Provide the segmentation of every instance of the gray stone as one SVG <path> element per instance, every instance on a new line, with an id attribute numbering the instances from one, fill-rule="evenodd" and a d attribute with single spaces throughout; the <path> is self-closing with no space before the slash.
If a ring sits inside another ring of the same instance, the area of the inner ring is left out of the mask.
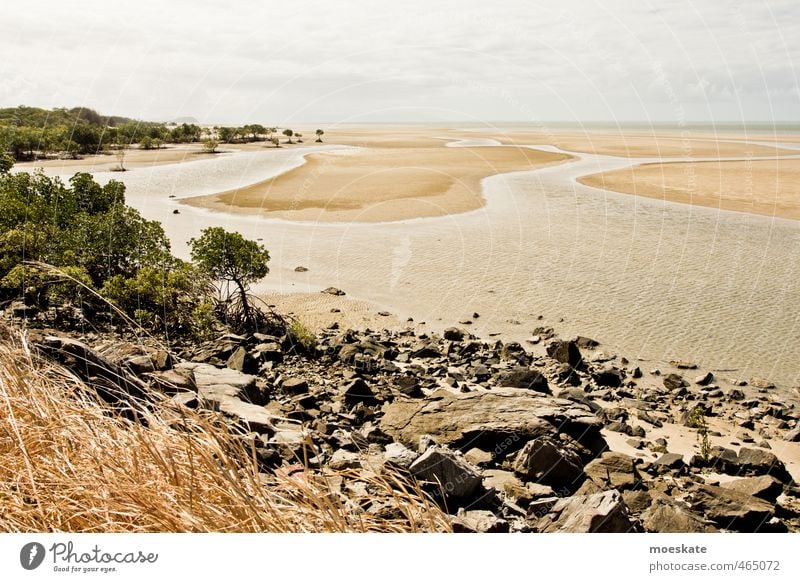
<path id="1" fill-rule="evenodd" d="M 542 436 L 529 441 L 517 455 L 514 465 L 515 472 L 527 480 L 531 480 L 558 487 L 565 487 L 575 490 L 584 476 L 581 459 L 576 453 L 562 446 L 557 442 L 546 436 Z"/>
<path id="2" fill-rule="evenodd" d="M 663 468 L 667 469 L 678 470 L 684 467 L 684 462 L 683 455 L 676 453 L 664 453 L 651 464 L 656 468 Z"/>
<path id="3" fill-rule="evenodd" d="M 336 296 L 344 296 L 345 292 L 340 289 L 333 287 L 329 287 L 325 289 L 321 292 L 323 293 Z"/>
<path id="4" fill-rule="evenodd" d="M 705 386 L 711 383 L 714 379 L 714 375 L 710 372 L 706 372 L 706 373 L 696 377 L 693 382 L 698 385 Z"/>
<path id="5" fill-rule="evenodd" d="M 462 330 L 456 327 L 451 327 L 444 330 L 444 339 L 457 342 L 461 342 L 467 334 Z"/>
<path id="6" fill-rule="evenodd" d="M 658 533 L 708 533 L 717 531 L 713 524 L 699 515 L 692 512 L 688 506 L 677 501 L 659 498 L 642 514 L 641 521 L 646 531 Z"/>
<path id="7" fill-rule="evenodd" d="M 481 485 L 481 478 L 477 471 L 461 457 L 451 450 L 440 447 L 431 447 L 413 462 L 409 468 L 411 473 L 420 479 L 438 485 L 448 497 L 465 498 L 473 494 Z"/>
<path id="8" fill-rule="evenodd" d="M 188 370 L 193 372 L 198 392 L 202 398 L 213 401 L 225 397 L 237 398 L 244 401 L 260 403 L 261 396 L 260 392 L 256 387 L 256 377 L 227 368 L 220 368 L 207 364 L 192 362 L 184 362 L 175 365 L 175 371 Z"/>
<path id="9" fill-rule="evenodd" d="M 327 464 L 328 467 L 334 470 L 344 470 L 360 468 L 361 466 L 361 458 L 357 453 L 345 450 L 346 449 L 338 449 L 333 454 Z"/>
<path id="10" fill-rule="evenodd" d="M 681 388 L 686 387 L 690 384 L 681 376 L 677 374 L 671 373 L 663 377 L 663 383 L 666 388 L 670 390 L 677 390 Z"/>
<path id="11" fill-rule="evenodd" d="M 774 515 L 773 505 L 765 500 L 738 491 L 710 485 L 701 485 L 691 492 L 689 500 L 694 510 L 699 512 L 712 521 L 720 528 L 754 533 L 759 531 Z"/>
<path id="12" fill-rule="evenodd" d="M 382 429 L 408 446 L 415 446 L 421 436 L 427 434 L 432 435 L 439 443 L 467 448 L 477 445 L 499 457 L 519 449 L 529 439 L 559 431 L 568 433 L 592 451 L 601 452 L 606 446 L 600 434 L 601 422 L 588 408 L 579 404 L 538 394 L 529 390 L 510 388 L 496 388 L 490 391 L 455 394 L 447 390 L 438 390 L 424 399 L 399 399 L 383 406 Z"/>
<path id="13" fill-rule="evenodd" d="M 290 378 L 282 382 L 281 387 L 287 393 L 295 395 L 304 394 L 308 393 L 309 389 L 308 382 L 300 378 Z"/>
<path id="14" fill-rule="evenodd" d="M 784 440 L 791 442 L 800 442 L 800 423 L 795 428 L 786 433 Z"/>
<path id="15" fill-rule="evenodd" d="M 616 489 L 620 490 L 634 488 L 641 482 L 641 478 L 636 470 L 633 457 L 618 452 L 605 452 L 598 458 L 592 461 L 584 467 L 584 471 L 589 479 L 590 479 L 603 490 Z"/>
<path id="16" fill-rule="evenodd" d="M 390 443 L 385 446 L 384 457 L 384 462 L 389 463 L 398 467 L 405 469 L 409 468 L 419 455 L 419 454 L 411 450 L 400 443 Z"/>
<path id="17" fill-rule="evenodd" d="M 356 378 L 343 387 L 342 394 L 346 405 L 352 406 L 360 402 L 369 405 L 377 402 L 375 394 L 367 383 L 360 378 Z"/>
<path id="18" fill-rule="evenodd" d="M 481 467 L 490 465 L 493 461 L 493 456 L 491 452 L 485 451 L 479 448 L 475 447 L 466 452 L 464 456 L 467 461 L 476 466 Z"/>
<path id="19" fill-rule="evenodd" d="M 502 373 L 498 378 L 498 386 L 507 387 L 522 388 L 544 393 L 549 393 L 549 389 L 547 379 L 538 371 L 530 368 L 522 367 L 516 367 L 509 371 Z"/>
<path id="20" fill-rule="evenodd" d="M 260 363 L 257 358 L 253 357 L 243 346 L 240 346 L 231 354 L 226 363 L 227 367 L 233 370 L 247 374 L 258 374 Z"/>
<path id="21" fill-rule="evenodd" d="M 549 513 L 537 522 L 537 530 L 546 533 L 624 533 L 634 529 L 628 517 L 628 511 L 618 491 L 613 490 L 592 495 L 571 497 L 560 499 L 553 505 Z"/>
<path id="22" fill-rule="evenodd" d="M 565 363 L 576 369 L 582 362 L 583 358 L 576 342 L 572 341 L 556 340 L 547 345 L 546 351 L 549 356 L 562 363 Z"/>
<path id="23" fill-rule="evenodd" d="M 150 375 L 151 384 L 165 394 L 174 394 L 182 392 L 196 392 L 197 390 L 194 374 L 191 370 L 167 370 L 154 373 Z"/>
<path id="24" fill-rule="evenodd" d="M 775 502 L 778 497 L 783 491 L 783 484 L 777 479 L 769 475 L 764 475 L 755 477 L 746 477 L 723 483 L 721 487 L 763 499 L 768 501 Z"/>

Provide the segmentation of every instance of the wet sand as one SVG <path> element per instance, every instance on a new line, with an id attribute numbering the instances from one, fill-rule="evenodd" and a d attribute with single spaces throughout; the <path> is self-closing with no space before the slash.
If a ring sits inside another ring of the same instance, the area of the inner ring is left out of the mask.
<path id="1" fill-rule="evenodd" d="M 643 164 L 613 171 L 585 176 L 578 179 L 580 183 L 597 188 L 628 194 L 729 210 L 800 220 L 800 159 L 774 160 L 714 161 Z"/>
<path id="2" fill-rule="evenodd" d="M 570 155 L 517 147 L 467 147 L 451 148 L 439 147 L 379 147 L 342 152 L 311 154 L 304 165 L 263 182 L 210 196 L 183 199 L 183 203 L 218 211 L 250 214 L 256 212 L 268 217 L 292 220 L 331 222 L 383 222 L 463 213 L 480 208 L 485 202 L 480 181 L 492 175 L 540 168 L 570 160 Z"/>

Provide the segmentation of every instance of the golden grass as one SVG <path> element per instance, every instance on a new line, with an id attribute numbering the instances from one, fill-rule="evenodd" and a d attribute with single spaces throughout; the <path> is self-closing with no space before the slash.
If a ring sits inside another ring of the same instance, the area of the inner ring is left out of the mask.
<path id="1" fill-rule="evenodd" d="M 133 422 L 112 414 L 82 382 L 62 368 L 40 360 L 30 349 L 21 332 L 0 327 L 0 532 L 55 531 L 92 532 L 364 532 L 448 531 L 447 516 L 400 476 L 382 473 L 342 473 L 323 476 L 308 469 L 261 474 L 247 438 L 232 433 L 214 413 L 179 408 L 164 401 L 156 411 L 135 410 L 145 422 Z M 341 486 L 360 480 L 373 495 L 365 499 L 352 492 L 360 488 Z M 386 506 L 380 513 L 363 510 L 377 496 Z"/>

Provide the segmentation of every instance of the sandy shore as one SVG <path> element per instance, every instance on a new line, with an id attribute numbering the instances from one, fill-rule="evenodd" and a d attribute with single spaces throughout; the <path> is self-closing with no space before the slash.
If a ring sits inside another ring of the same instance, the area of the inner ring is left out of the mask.
<path id="1" fill-rule="evenodd" d="M 455 214 L 480 208 L 484 202 L 480 182 L 485 177 L 502 173 L 535 169 L 569 160 L 571 156 L 515 147 L 480 147 L 449 148 L 439 147 L 378 147 L 339 153 L 309 154 L 306 164 L 264 182 L 211 196 L 183 199 L 184 203 L 224 212 L 251 213 L 255 211 L 270 217 L 297 220 L 334 222 L 339 221 L 378 222 Z"/>
<path id="2" fill-rule="evenodd" d="M 579 179 L 582 184 L 623 193 L 703 206 L 800 220 L 800 159 L 787 160 L 716 161 L 644 164 L 614 171 L 586 176 Z"/>

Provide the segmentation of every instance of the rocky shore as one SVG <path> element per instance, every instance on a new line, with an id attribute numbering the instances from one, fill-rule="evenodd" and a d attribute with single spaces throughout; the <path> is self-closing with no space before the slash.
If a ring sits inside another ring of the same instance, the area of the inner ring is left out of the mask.
<path id="1" fill-rule="evenodd" d="M 29 338 L 41 354 L 66 366 L 112 404 L 130 398 L 155 400 L 152 395 L 165 395 L 174 405 L 166 415 L 186 407 L 216 411 L 241 433 L 243 442 L 254 449 L 263 472 L 307 472 L 340 480 L 340 487 L 362 487 L 360 511 L 379 515 L 387 509 L 386 491 L 369 490 L 370 476 L 396 471 L 417 482 L 450 516 L 454 532 L 791 532 L 800 530 L 800 491 L 792 475 L 800 428 L 796 406 L 765 381 L 720 379 L 685 362 L 673 362 L 669 370 L 644 370 L 623 357 L 607 353 L 591 338 L 559 339 L 548 329 L 534 330 L 546 353 L 518 343 L 486 342 L 457 327 L 438 334 L 410 330 L 345 330 L 333 325 L 317 334 L 315 347 L 300 348 L 284 336 L 228 334 L 199 345 L 165 347 L 152 342 L 125 341 L 107 334 L 68 335 L 52 330 L 29 328 Z M 361 477 L 351 482 L 342 478 L 343 471 Z"/>

